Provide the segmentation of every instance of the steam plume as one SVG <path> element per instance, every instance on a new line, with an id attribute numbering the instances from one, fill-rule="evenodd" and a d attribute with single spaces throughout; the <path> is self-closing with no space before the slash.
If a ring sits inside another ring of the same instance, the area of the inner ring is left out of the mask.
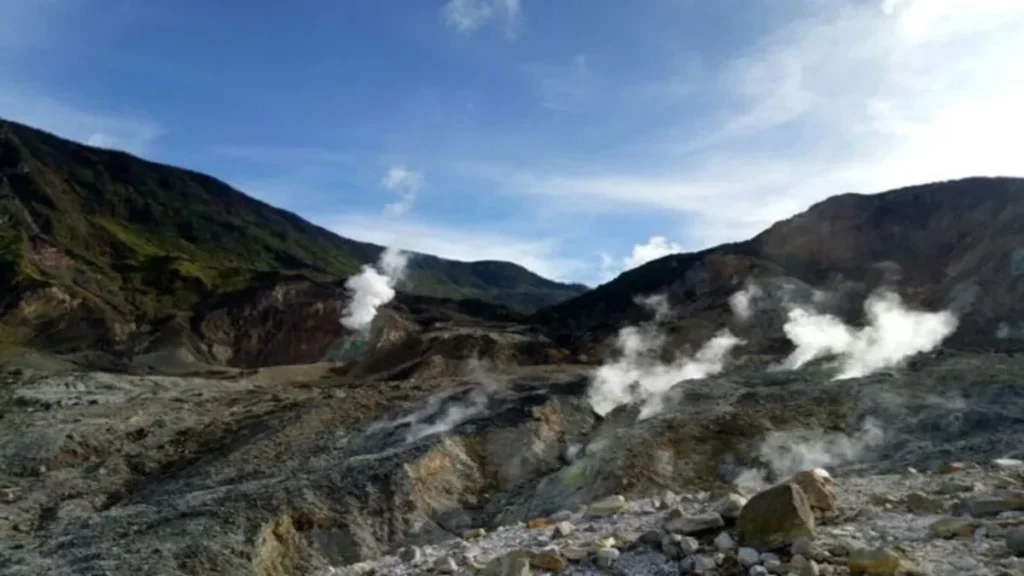
<path id="1" fill-rule="evenodd" d="M 753 303 L 754 299 L 763 294 L 761 289 L 757 284 L 749 283 L 741 290 L 733 294 L 729 300 L 730 307 L 735 317 L 742 322 L 749 320 L 753 313 Z"/>
<path id="2" fill-rule="evenodd" d="M 767 469 L 749 468 L 741 472 L 732 482 L 738 486 L 757 490 L 769 485 L 769 473 L 776 479 L 789 477 L 800 471 L 817 468 L 824 468 L 853 463 L 861 459 L 873 449 L 882 445 L 885 435 L 880 423 L 872 418 L 866 418 L 859 431 L 852 435 L 840 433 L 826 433 L 820 430 L 794 430 L 770 432 L 759 447 L 758 457 L 767 465 Z"/>
<path id="3" fill-rule="evenodd" d="M 743 342 L 727 330 L 722 330 L 704 344 L 693 357 L 683 357 L 669 363 L 661 362 L 658 355 L 665 343 L 665 337 L 658 331 L 656 323 L 638 326 L 626 326 L 618 332 L 616 346 L 620 355 L 615 361 L 605 364 L 596 370 L 589 393 L 589 402 L 597 414 L 605 415 L 619 406 L 642 401 L 641 419 L 654 414 L 661 410 L 663 394 L 679 382 L 704 378 L 722 372 L 731 349 Z M 656 316 L 656 322 L 668 313 L 666 299 L 650 297 L 639 302 L 652 309 Z"/>
<path id="4" fill-rule="evenodd" d="M 394 287 L 403 275 L 408 261 L 408 255 L 395 248 L 387 248 L 382 253 L 376 265 L 364 265 L 360 274 L 350 277 L 346 282 L 346 288 L 353 294 L 341 320 L 342 324 L 349 329 L 362 331 L 368 328 L 377 314 L 378 308 L 391 301 L 395 295 Z"/>
<path id="5" fill-rule="evenodd" d="M 838 356 L 841 367 L 837 379 L 861 377 L 882 369 L 896 366 L 914 355 L 933 350 L 955 331 L 958 321 L 950 311 L 934 312 L 915 311 L 905 307 L 899 295 L 888 291 L 880 291 L 871 295 L 864 305 L 869 324 L 858 330 L 847 325 L 834 315 L 816 313 L 803 308 L 790 308 L 787 321 L 783 328 L 786 336 L 797 347 L 783 363 L 784 369 L 797 369 L 816 359 L 829 356 Z"/>

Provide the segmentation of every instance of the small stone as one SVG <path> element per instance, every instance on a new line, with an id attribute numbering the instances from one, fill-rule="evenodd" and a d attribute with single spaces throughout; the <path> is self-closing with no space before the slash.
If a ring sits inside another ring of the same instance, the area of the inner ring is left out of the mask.
<path id="1" fill-rule="evenodd" d="M 472 540 L 481 538 L 486 535 L 486 530 L 483 528 L 476 528 L 465 531 L 462 535 L 462 538 L 466 540 Z"/>
<path id="2" fill-rule="evenodd" d="M 678 544 L 682 552 L 687 555 L 696 554 L 700 549 L 700 543 L 695 537 L 685 536 L 678 539 Z"/>
<path id="3" fill-rule="evenodd" d="M 418 563 L 422 558 L 422 552 L 420 548 L 416 546 L 409 546 L 402 549 L 399 553 L 399 559 L 406 563 L 413 564 Z"/>
<path id="4" fill-rule="evenodd" d="M 929 533 L 932 537 L 946 539 L 957 537 L 968 537 L 972 536 L 975 530 L 980 524 L 978 520 L 967 517 L 944 517 L 932 523 L 928 529 Z"/>
<path id="5" fill-rule="evenodd" d="M 597 551 L 597 565 L 604 567 L 611 567 L 620 556 L 619 550 L 612 548 L 602 548 Z"/>
<path id="6" fill-rule="evenodd" d="M 695 564 L 695 556 L 688 556 L 679 561 L 680 574 L 684 574 L 688 576 L 693 573 Z"/>
<path id="7" fill-rule="evenodd" d="M 1018 459 L 1008 458 L 1001 458 L 993 460 L 993 466 L 1006 470 L 1012 470 L 1024 468 L 1024 461 Z"/>
<path id="8" fill-rule="evenodd" d="M 796 571 L 798 576 L 820 576 L 820 570 L 817 564 L 812 560 L 810 560 L 801 555 L 796 555 L 791 558 L 790 563 L 790 568 Z"/>
<path id="9" fill-rule="evenodd" d="M 696 555 L 692 557 L 694 562 L 692 572 L 699 574 L 712 574 L 716 571 L 717 565 L 712 557 L 705 555 Z"/>
<path id="10" fill-rule="evenodd" d="M 551 525 L 551 521 L 547 518 L 536 518 L 528 521 L 526 525 L 527 529 L 534 529 L 545 528 Z"/>
<path id="11" fill-rule="evenodd" d="M 940 474 L 949 474 L 961 472 L 968 470 L 971 466 L 971 464 L 967 462 L 960 461 L 956 462 L 951 462 L 940 466 L 937 472 Z"/>
<path id="12" fill-rule="evenodd" d="M 782 563 L 779 557 L 774 554 L 766 553 L 761 555 L 761 563 L 766 568 L 769 573 L 776 574 L 780 573 L 782 567 Z"/>
<path id="13" fill-rule="evenodd" d="M 1011 529 L 1006 535 L 1005 539 L 1006 545 L 1010 552 L 1015 556 L 1024 556 L 1024 526 Z"/>
<path id="14" fill-rule="evenodd" d="M 774 550 L 790 545 L 798 539 L 805 538 L 810 540 L 815 538 L 815 519 L 806 495 L 798 485 L 791 483 L 785 483 L 767 489 L 755 495 L 744 508 L 737 521 L 737 531 L 740 544 L 762 550 Z"/>
<path id="15" fill-rule="evenodd" d="M 740 547 L 737 553 L 737 558 L 744 567 L 750 567 L 759 564 L 761 559 L 760 555 L 756 549 L 748 547 Z"/>
<path id="16" fill-rule="evenodd" d="M 562 556 L 570 561 L 577 562 L 584 560 L 589 556 L 589 552 L 586 549 L 577 547 L 568 547 L 561 550 Z"/>
<path id="17" fill-rule="evenodd" d="M 734 520 L 738 518 L 743 508 L 749 499 L 739 494 L 731 493 L 725 496 L 716 503 L 713 507 L 713 511 L 716 512 L 725 519 Z"/>
<path id="18" fill-rule="evenodd" d="M 649 530 L 643 534 L 636 540 L 635 544 L 646 548 L 657 549 L 661 547 L 663 541 L 667 535 L 659 530 Z"/>
<path id="19" fill-rule="evenodd" d="M 562 510 L 557 512 L 550 517 L 551 521 L 555 523 L 572 520 L 573 516 L 573 513 L 567 510 Z"/>
<path id="20" fill-rule="evenodd" d="M 977 517 L 988 516 L 995 516 L 1002 512 L 1009 511 L 1017 511 L 1024 510 L 1024 492 L 1018 491 L 1013 491 L 1002 497 L 990 497 L 970 499 L 958 503 L 954 508 L 954 515 L 969 515 Z"/>
<path id="21" fill-rule="evenodd" d="M 874 494 L 870 497 L 870 501 L 873 505 L 886 507 L 891 506 L 898 501 L 896 497 L 890 494 L 883 493 L 881 494 Z"/>
<path id="22" fill-rule="evenodd" d="M 459 567 L 456 561 L 448 555 L 437 559 L 433 565 L 436 572 L 443 574 L 453 574 L 458 571 Z"/>
<path id="23" fill-rule="evenodd" d="M 486 565 L 480 573 L 481 576 L 531 576 L 530 560 L 533 555 L 529 551 L 521 550 L 517 550 L 494 559 Z"/>
<path id="24" fill-rule="evenodd" d="M 553 538 L 563 538 L 567 537 L 574 532 L 575 526 L 571 522 L 567 521 L 561 521 L 556 524 L 553 531 Z"/>
<path id="25" fill-rule="evenodd" d="M 673 507 L 677 505 L 679 501 L 679 497 L 675 493 L 670 490 L 666 490 L 660 495 L 659 502 L 661 508 L 669 508 Z"/>
<path id="26" fill-rule="evenodd" d="M 847 561 L 847 566 L 851 572 L 867 574 L 874 576 L 893 576 L 905 568 L 906 564 L 905 560 L 899 553 L 887 548 L 863 548 L 851 551 Z"/>
<path id="27" fill-rule="evenodd" d="M 717 513 L 710 513 L 691 516 L 686 516 L 682 509 L 676 508 L 669 513 L 664 525 L 665 530 L 676 533 L 687 534 L 695 534 L 723 528 L 725 525 L 724 519 Z"/>
<path id="28" fill-rule="evenodd" d="M 903 470 L 903 475 L 906 476 L 919 476 L 920 472 L 916 469 L 912 467 L 908 467 Z"/>
<path id="29" fill-rule="evenodd" d="M 769 576 L 770 573 L 766 567 L 759 565 L 754 565 L 749 568 L 748 575 L 751 576 Z"/>
<path id="30" fill-rule="evenodd" d="M 540 552 L 533 556 L 530 562 L 531 566 L 549 572 L 557 572 L 565 570 L 569 567 L 568 560 L 564 558 L 558 549 L 548 549 Z"/>
<path id="31" fill-rule="evenodd" d="M 928 514 L 938 514 L 944 512 L 946 507 L 945 503 L 940 499 L 929 496 L 921 492 L 914 492 L 907 495 L 904 501 L 906 506 L 912 513 L 921 515 Z"/>
<path id="32" fill-rule="evenodd" d="M 623 510 L 627 504 L 626 499 L 620 495 L 615 495 L 593 503 L 588 506 L 586 512 L 587 516 L 600 517 L 611 516 Z"/>
<path id="33" fill-rule="evenodd" d="M 735 548 L 736 544 L 732 537 L 726 532 L 721 532 L 713 541 L 715 548 L 720 551 L 728 551 Z"/>

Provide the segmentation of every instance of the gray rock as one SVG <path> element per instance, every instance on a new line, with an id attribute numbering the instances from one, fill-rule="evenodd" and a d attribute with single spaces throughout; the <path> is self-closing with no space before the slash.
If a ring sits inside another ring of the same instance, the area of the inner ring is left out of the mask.
<path id="1" fill-rule="evenodd" d="M 418 563 L 422 558 L 422 552 L 420 548 L 416 546 L 409 546 L 402 549 L 398 555 L 401 560 L 406 563 L 413 564 Z"/>
<path id="2" fill-rule="evenodd" d="M 640 536 L 635 542 L 636 545 L 648 548 L 655 549 L 662 547 L 662 544 L 667 535 L 659 530 L 649 530 Z"/>
<path id="3" fill-rule="evenodd" d="M 563 538 L 567 537 L 573 533 L 575 529 L 575 527 L 571 522 L 567 521 L 561 521 L 556 524 L 553 530 L 553 538 Z"/>
<path id="4" fill-rule="evenodd" d="M 688 536 L 683 536 L 678 541 L 680 548 L 684 554 L 689 555 L 696 554 L 700 549 L 700 543 L 696 538 Z"/>
<path id="5" fill-rule="evenodd" d="M 714 540 L 714 545 L 717 550 L 722 551 L 728 551 L 733 549 L 737 546 L 734 540 L 728 532 L 721 532 Z"/>
<path id="6" fill-rule="evenodd" d="M 761 559 L 760 555 L 756 549 L 748 547 L 740 547 L 737 553 L 737 558 L 744 567 L 749 567 L 760 564 Z"/>
<path id="7" fill-rule="evenodd" d="M 801 555 L 796 555 L 791 558 L 790 563 L 791 570 L 795 570 L 798 576 L 820 576 L 820 571 L 818 565 L 812 560 L 810 560 Z"/>
<path id="8" fill-rule="evenodd" d="M 434 569 L 439 573 L 444 574 L 455 574 L 459 569 L 458 563 L 454 559 L 449 556 L 444 556 L 437 559 L 433 564 Z"/>
<path id="9" fill-rule="evenodd" d="M 687 534 L 695 534 L 723 528 L 725 524 L 724 520 L 721 515 L 715 512 L 697 515 L 687 516 L 681 509 L 675 508 L 669 514 L 664 525 L 665 530 L 676 533 Z"/>
<path id="10" fill-rule="evenodd" d="M 717 565 L 715 561 L 711 556 L 705 555 L 696 555 L 692 557 L 694 561 L 693 569 L 692 571 L 698 574 L 714 574 L 717 569 Z"/>
<path id="11" fill-rule="evenodd" d="M 769 576 L 769 570 L 763 566 L 759 565 L 754 565 L 749 568 L 748 575 L 751 576 Z"/>
<path id="12" fill-rule="evenodd" d="M 1024 526 L 1012 529 L 1007 533 L 1005 541 L 1007 547 L 1012 554 L 1016 556 L 1024 556 Z"/>
<path id="13" fill-rule="evenodd" d="M 939 514 L 945 511 L 946 505 L 941 499 L 930 496 L 921 492 L 914 492 L 907 495 L 904 500 L 907 507 L 913 514 Z"/>
<path id="14" fill-rule="evenodd" d="M 602 517 L 614 515 L 626 508 L 627 502 L 623 496 L 619 495 L 614 495 L 590 504 L 586 510 L 586 515 L 593 517 Z"/>
<path id="15" fill-rule="evenodd" d="M 713 507 L 713 511 L 717 513 L 725 519 L 729 519 L 734 520 L 738 518 L 742 509 L 749 499 L 739 494 L 733 493 L 729 493 L 717 502 Z"/>
<path id="16" fill-rule="evenodd" d="M 789 546 L 800 538 L 815 539 L 815 518 L 809 502 L 802 489 L 797 484 L 787 483 L 774 486 L 759 493 L 752 498 L 743 509 L 736 525 L 740 544 L 763 550 L 773 550 Z"/>
<path id="17" fill-rule="evenodd" d="M 566 521 L 570 521 L 573 517 L 573 513 L 568 510 L 562 510 L 550 516 L 551 521 L 556 523 Z"/>
<path id="18" fill-rule="evenodd" d="M 603 548 L 597 551 L 596 559 L 599 566 L 606 567 L 611 567 L 620 556 L 619 550 L 612 548 Z"/>

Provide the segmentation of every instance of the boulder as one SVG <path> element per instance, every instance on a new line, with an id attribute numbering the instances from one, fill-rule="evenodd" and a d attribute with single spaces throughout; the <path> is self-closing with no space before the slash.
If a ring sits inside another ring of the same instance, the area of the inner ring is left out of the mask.
<path id="1" fill-rule="evenodd" d="M 815 538 L 815 520 L 809 501 L 800 486 L 794 483 L 784 483 L 767 489 L 755 495 L 744 507 L 737 521 L 737 531 L 740 545 L 752 547 L 761 550 L 774 550 L 789 546 L 801 538 L 811 540 Z"/>

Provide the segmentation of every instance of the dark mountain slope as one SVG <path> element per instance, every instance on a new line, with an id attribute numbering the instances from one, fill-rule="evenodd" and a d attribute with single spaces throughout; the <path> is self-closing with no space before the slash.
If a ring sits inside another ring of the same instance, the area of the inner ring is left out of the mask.
<path id="1" fill-rule="evenodd" d="M 565 336 L 594 329 L 606 333 L 625 322 L 649 315 L 634 301 L 636 295 L 664 293 L 690 325 L 722 326 L 728 322 L 728 297 L 750 277 L 787 278 L 791 283 L 829 289 L 845 295 L 839 313 L 852 315 L 859 311 L 862 297 L 883 284 L 893 286 L 911 303 L 935 309 L 951 307 L 961 313 L 961 327 L 954 340 L 963 343 L 991 343 L 997 334 L 1012 334 L 1024 327 L 1024 180 L 1009 178 L 972 178 L 905 188 L 875 195 L 845 194 L 826 199 L 800 214 L 776 224 L 749 241 L 726 245 L 698 253 L 671 255 L 630 271 L 586 294 L 538 312 L 535 318 Z"/>
<path id="2" fill-rule="evenodd" d="M 90 148 L 16 123 L 0 121 L 0 300 L 0 313 L 5 314 L 3 340 L 21 341 L 45 333 L 49 344 L 82 340 L 102 324 L 113 333 L 131 332 L 156 318 L 189 312 L 206 299 L 296 278 L 335 284 L 377 258 L 383 247 L 339 237 L 296 216 L 256 200 L 211 177 L 199 173 L 145 161 L 122 152 Z M 546 280 L 515 264 L 500 262 L 463 263 L 422 255 L 412 259 L 407 289 L 424 295 L 447 298 L 472 298 L 525 308 L 547 305 L 581 293 L 586 288 Z"/>

